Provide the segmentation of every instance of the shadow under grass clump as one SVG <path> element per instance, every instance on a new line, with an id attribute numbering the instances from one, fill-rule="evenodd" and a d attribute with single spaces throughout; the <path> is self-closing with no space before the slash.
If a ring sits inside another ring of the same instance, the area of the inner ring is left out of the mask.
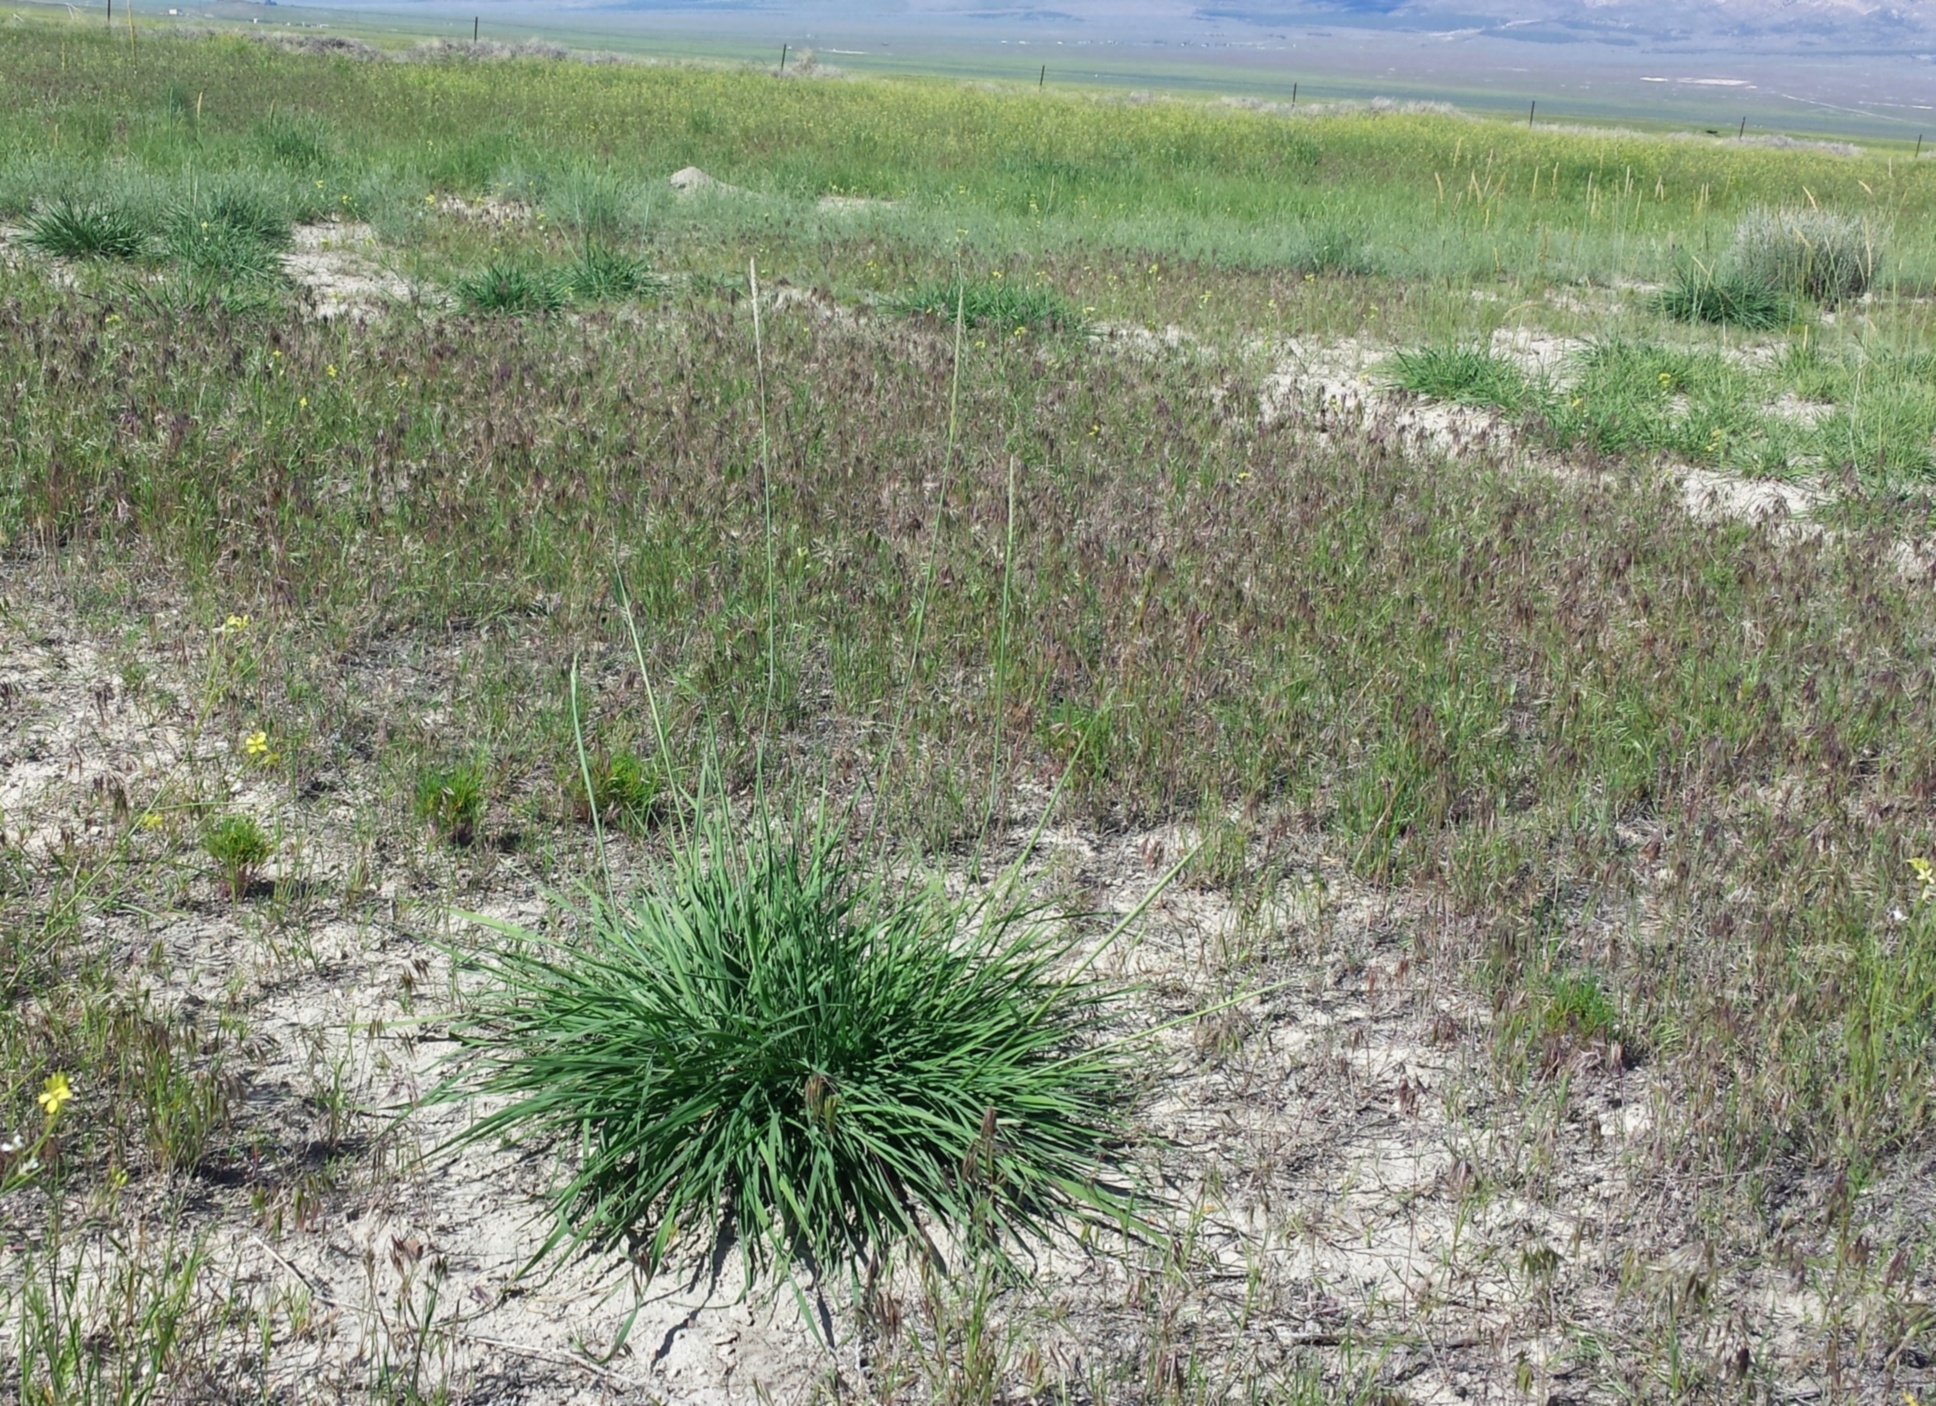
<path id="1" fill-rule="evenodd" d="M 1102 1039 L 1116 1008 L 1110 992 L 1067 966 L 1075 943 L 1068 930 L 1006 893 L 989 900 L 948 898 L 940 882 L 904 884 L 861 869 L 824 833 L 793 842 L 762 826 L 744 840 L 718 818 L 704 819 L 651 888 L 627 902 L 594 902 L 571 945 L 508 927 L 480 959 L 488 984 L 455 1030 L 463 1048 L 458 1072 L 433 1098 L 484 1098 L 500 1106 L 459 1136 L 458 1145 L 526 1139 L 576 1154 L 571 1175 L 551 1196 L 557 1226 L 540 1254 L 626 1250 L 648 1268 L 741 1247 L 749 1279 L 803 1262 L 825 1272 L 920 1240 L 939 1227 L 996 1247 L 1016 1235 L 1038 1240 L 1068 1221 L 1120 1228 L 1131 1218 L 1129 1195 L 1109 1175 L 1121 1152 L 1131 1049 Z"/>
<path id="2" fill-rule="evenodd" d="M 1530 401 L 1532 388 L 1523 371 L 1511 361 L 1478 346 L 1447 345 L 1400 352 L 1395 356 L 1394 384 L 1405 390 L 1458 404 L 1518 411 Z"/>
<path id="3" fill-rule="evenodd" d="M 971 282 L 937 282 L 890 301 L 890 306 L 904 313 L 952 325 L 959 313 L 967 327 L 1078 333 L 1086 330 L 1086 323 L 1076 306 L 1056 289 L 1047 285 L 996 278 Z"/>
<path id="4" fill-rule="evenodd" d="M 123 204 L 62 198 L 34 212 L 26 222 L 24 241 L 31 247 L 56 257 L 75 259 L 137 259 L 151 251 L 153 231 L 150 221 L 134 208 Z"/>

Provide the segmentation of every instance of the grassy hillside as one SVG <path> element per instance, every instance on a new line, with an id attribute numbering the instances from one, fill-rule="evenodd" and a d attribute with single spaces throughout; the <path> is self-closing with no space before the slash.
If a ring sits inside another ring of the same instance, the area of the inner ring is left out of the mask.
<path id="1" fill-rule="evenodd" d="M 1822 203 L 1892 228 L 1892 276 L 1918 287 L 1936 277 L 1928 230 L 1936 168 L 1894 152 L 1859 158 L 1646 137 L 1622 138 L 1426 116 L 1285 116 L 1213 105 L 1010 92 L 928 81 L 776 80 L 763 72 L 707 67 L 325 60 L 241 40 L 136 42 L 88 28 L 40 24 L 14 28 L 0 63 L 11 136 L 0 209 L 15 212 L 53 183 L 95 172 L 175 186 L 200 173 L 243 171 L 275 187 L 300 218 L 348 206 L 403 237 L 427 194 L 509 190 L 543 199 L 586 168 L 647 190 L 688 164 L 781 202 L 732 221 L 771 240 L 802 240 L 800 203 L 832 192 L 903 202 L 893 228 L 919 244 L 961 240 L 992 255 L 1131 248 L 1258 270 L 1295 261 L 1315 241 L 1337 241 L 1377 267 L 1415 277 L 1659 277 L 1672 247 L 1714 251 L 1743 212 L 1756 205 Z"/>

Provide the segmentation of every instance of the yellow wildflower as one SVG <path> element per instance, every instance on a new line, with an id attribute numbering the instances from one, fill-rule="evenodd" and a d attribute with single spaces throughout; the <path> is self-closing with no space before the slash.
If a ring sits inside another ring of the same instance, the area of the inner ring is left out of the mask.
<path id="1" fill-rule="evenodd" d="M 75 1096 L 64 1073 L 57 1073 L 48 1077 L 37 1100 L 50 1121 L 59 1116 L 63 1106 Z"/>

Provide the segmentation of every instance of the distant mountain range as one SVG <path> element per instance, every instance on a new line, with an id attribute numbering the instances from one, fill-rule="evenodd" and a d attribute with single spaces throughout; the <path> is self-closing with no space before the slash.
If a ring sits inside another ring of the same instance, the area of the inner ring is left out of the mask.
<path id="1" fill-rule="evenodd" d="M 925 20 L 949 26 L 1023 28 L 1067 36 L 1081 32 L 1147 40 L 1160 37 L 1183 43 L 1221 35 L 1226 41 L 1333 25 L 1438 34 L 1449 41 L 1484 36 L 1535 44 L 1593 41 L 1617 45 L 1748 43 L 1758 50 L 1936 45 L 1936 0 L 1519 0 L 1204 0 L 944 0 L 652 0 L 594 0 L 593 7 L 667 14 L 783 14 L 805 22 Z"/>
<path id="2" fill-rule="evenodd" d="M 1213 0 L 1193 13 L 1202 19 L 1222 19 L 1260 28 L 1302 26 L 1325 21 L 1444 31 L 1451 38 L 1464 31 L 1535 43 L 1589 39 L 1613 43 L 1738 40 L 1776 46 L 1917 43 L 1936 38 L 1936 0 L 1695 0 L 1691 3 L 1670 3 L 1666 0 L 1517 0 L 1503 5 L 1470 0 Z"/>

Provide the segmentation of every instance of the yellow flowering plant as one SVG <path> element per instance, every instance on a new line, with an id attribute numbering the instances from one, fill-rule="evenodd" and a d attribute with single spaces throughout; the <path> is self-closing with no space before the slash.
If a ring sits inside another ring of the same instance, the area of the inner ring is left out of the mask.
<path id="1" fill-rule="evenodd" d="M 46 1078 L 36 1100 L 43 1113 L 42 1127 L 36 1138 L 10 1137 L 0 1140 L 0 1195 L 27 1185 L 42 1168 L 44 1155 L 53 1139 L 54 1131 L 65 1107 L 76 1095 L 66 1073 L 57 1071 Z"/>

